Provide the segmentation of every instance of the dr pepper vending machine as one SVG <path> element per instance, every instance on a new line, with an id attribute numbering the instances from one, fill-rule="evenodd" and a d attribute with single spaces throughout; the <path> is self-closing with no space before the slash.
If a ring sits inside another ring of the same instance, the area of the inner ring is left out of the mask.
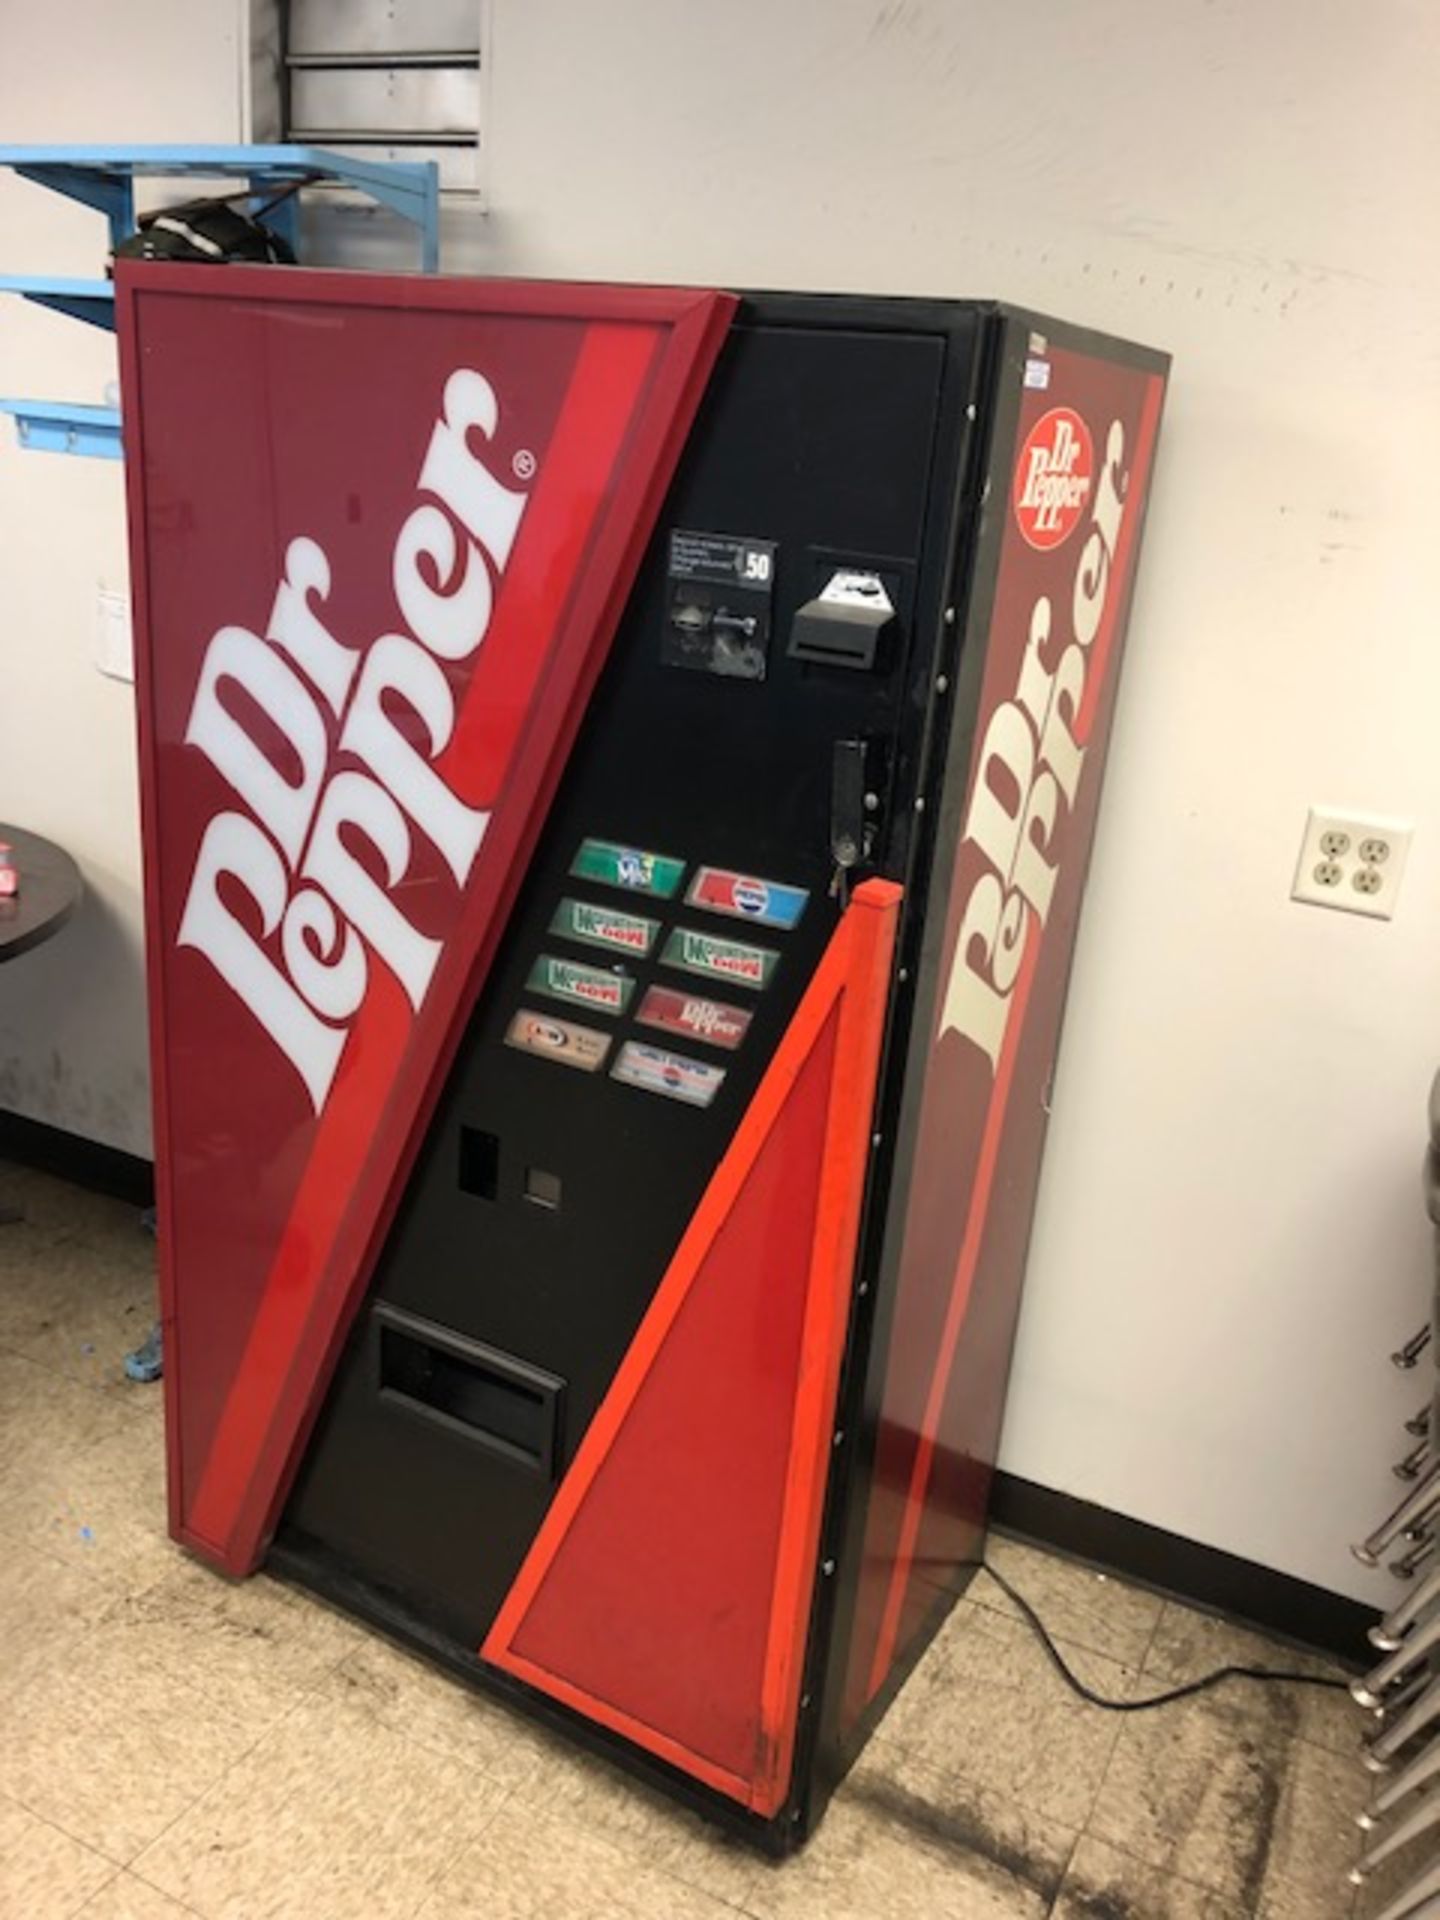
<path id="1" fill-rule="evenodd" d="M 1165 356 L 989 302 L 826 297 L 121 263 L 118 288 L 139 679 L 171 1523 L 175 1538 L 234 1577 L 266 1564 L 778 1852 L 803 1838 L 967 1579 L 980 1548 L 1072 949 L 1101 784 L 1166 376 Z"/>

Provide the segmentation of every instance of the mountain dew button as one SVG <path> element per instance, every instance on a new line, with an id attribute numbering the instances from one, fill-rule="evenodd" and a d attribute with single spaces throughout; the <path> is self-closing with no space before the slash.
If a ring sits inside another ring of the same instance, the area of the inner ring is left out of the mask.
<path id="1" fill-rule="evenodd" d="M 569 871 L 575 877 L 668 899 L 677 893 L 684 877 L 685 862 L 619 844 L 588 838 L 582 842 Z"/>
<path id="2" fill-rule="evenodd" d="M 550 934 L 577 942 L 641 956 L 648 954 L 660 929 L 660 923 L 653 919 L 566 896 L 559 902 L 550 925 Z"/>
<path id="3" fill-rule="evenodd" d="M 608 971 L 569 960 L 542 954 L 534 962 L 527 980 L 528 990 L 589 1007 L 593 1011 L 618 1015 L 625 1011 L 635 984 L 631 977 L 617 971 Z"/>
<path id="4" fill-rule="evenodd" d="M 664 964 L 757 990 L 768 985 L 778 959 L 777 951 L 714 936 L 699 929 L 680 927 L 671 933 L 661 957 Z"/>

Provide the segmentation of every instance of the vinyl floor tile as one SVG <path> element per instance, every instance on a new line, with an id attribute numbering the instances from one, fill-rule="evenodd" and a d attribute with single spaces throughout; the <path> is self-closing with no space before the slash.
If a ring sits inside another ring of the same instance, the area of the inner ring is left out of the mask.
<path id="1" fill-rule="evenodd" d="M 947 1633 L 926 1655 L 881 1723 L 887 1737 L 939 1772 L 966 1775 L 1007 1799 L 1075 1829 L 1085 1826 L 1119 1733 L 1119 1720 L 1079 1701 L 1066 1687 L 1025 1625 L 962 1601 Z M 1123 1698 L 1134 1685 L 1130 1669 L 1063 1641 L 1060 1648 L 1080 1677 L 1098 1690 Z"/>
<path id="2" fill-rule="evenodd" d="M 142 1211 L 131 1204 L 7 1160 L 0 1159 L 0 1207 L 19 1210 L 22 1221 L 0 1230 L 0 1236 L 10 1234 L 42 1237 L 60 1233 L 91 1238 L 120 1248 L 138 1228 Z"/>
<path id="3" fill-rule="evenodd" d="M 0 1345 L 85 1384 L 137 1391 L 123 1376 L 123 1355 L 144 1339 L 158 1313 L 154 1239 L 139 1228 L 136 1214 L 121 1247 L 72 1235 L 30 1236 L 39 1243 L 23 1268 L 0 1279 Z M 25 1232 L 25 1228 L 0 1229 L 0 1235 Z"/>
<path id="4" fill-rule="evenodd" d="M 506 1790 L 520 1786 L 555 1750 L 555 1744 L 537 1725 L 378 1635 L 357 1635 L 357 1645 L 342 1659 L 328 1681 L 326 1690 L 421 1746 L 481 1771 Z"/>
<path id="5" fill-rule="evenodd" d="M 894 1803 L 843 1790 L 802 1852 L 780 1865 L 766 1865 L 749 1896 L 746 1909 L 760 1920 L 890 1920 L 938 1920 L 941 1915 L 967 1920 L 1039 1920 L 1050 1911 L 1050 1896 L 971 1844 L 956 1844 L 953 1837 L 928 1824 L 901 1816 Z"/>
<path id="6" fill-rule="evenodd" d="M 1063 1640 L 1138 1670 L 1142 1666 L 1166 1603 L 1161 1597 L 1108 1575 L 994 1533 L 986 1542 L 985 1556 L 1041 1616 L 1050 1632 Z M 967 1595 L 978 1606 L 1018 1619 L 1018 1610 L 994 1581 L 981 1571 Z"/>
<path id="7" fill-rule="evenodd" d="M 0 1914 L 14 1920 L 69 1920 L 86 1906 L 88 1899 L 115 1873 L 114 1863 L 50 1824 L 11 1803 L 0 1803 Z"/>
<path id="8" fill-rule="evenodd" d="M 311 1697 L 275 1726 L 235 1766 L 134 1862 L 134 1873 L 211 1920 L 411 1920 L 441 1877 L 479 1835 L 503 1798 L 503 1791 L 474 1770 L 408 1741 L 364 1712 L 329 1697 Z"/>
<path id="9" fill-rule="evenodd" d="M 246 1702 L 217 1684 L 208 1669 L 225 1654 L 223 1631 L 179 1630 L 124 1597 L 81 1640 L 40 1664 L 12 1701 L 0 1750 L 0 1790 L 122 1865 L 191 1804 L 250 1748 L 289 1701 L 274 1679 L 258 1686 Z"/>
<path id="10" fill-rule="evenodd" d="M 94 1443 L 113 1438 L 127 1426 L 127 1405 L 119 1392 L 101 1390 L 62 1378 L 49 1368 L 6 1350 L 0 1352 L 0 1512 L 5 1515 L 7 1531 L 14 1534 L 13 1503 L 37 1477 L 57 1466 L 61 1469 L 78 1458 Z"/>
<path id="11" fill-rule="evenodd" d="M 1251 1920 L 1247 1909 L 1203 1887 L 1170 1876 L 1088 1835 L 1081 1839 L 1071 1859 L 1051 1920 Z"/>
<path id="12" fill-rule="evenodd" d="M 1294 1722 L 1266 1721 L 1203 1697 L 1128 1720 L 1120 1736 L 1090 1824 L 1090 1832 L 1162 1871 L 1203 1885 L 1251 1911 L 1269 1894 L 1314 1902 L 1316 1914 L 1344 1915 L 1352 1899 L 1345 1878 L 1359 1845 L 1354 1818 L 1366 1779 L 1357 1763 L 1295 1735 Z"/>
<path id="13" fill-rule="evenodd" d="M 857 1803 L 898 1829 L 905 1829 L 966 1861 L 974 1875 L 996 1888 L 1009 1881 L 1018 1900 L 1030 1895 L 1047 1902 L 1054 1899 L 1079 1836 L 1074 1830 L 1011 1802 L 962 1775 L 933 1770 L 881 1734 L 875 1736 L 840 1789 L 840 1801 Z"/>
<path id="14" fill-rule="evenodd" d="M 5 1537 L 0 1540 L 0 1728 L 7 1724 L 16 1694 L 53 1658 L 64 1657 L 105 1614 L 114 1598 L 104 1584 L 47 1553 Z"/>
<path id="15" fill-rule="evenodd" d="M 1337 1663 L 1288 1648 L 1261 1635 L 1172 1601 L 1166 1603 L 1145 1661 L 1143 1691 L 1150 1691 L 1154 1683 L 1182 1683 L 1225 1665 L 1243 1665 L 1296 1672 L 1343 1684 L 1334 1688 L 1258 1684 L 1240 1680 L 1229 1681 L 1213 1695 L 1232 1709 L 1247 1712 L 1262 1722 L 1354 1758 L 1367 1721 L 1343 1685 L 1353 1675 Z M 1357 1646 L 1357 1660 L 1363 1660 L 1365 1650 Z"/>
<path id="16" fill-rule="evenodd" d="M 127 1871 L 119 1874 L 107 1883 L 82 1910 L 79 1920 L 195 1920 L 194 1909 L 183 1906 Z"/>
<path id="17" fill-rule="evenodd" d="M 243 1582 L 232 1581 L 183 1556 L 154 1585 L 118 1603 L 106 1618 L 111 1629 L 124 1623 L 151 1660 L 171 1670 L 188 1672 L 195 1687 L 217 1708 L 243 1717 L 257 1700 L 267 1703 L 272 1719 L 318 1687 L 348 1655 L 370 1643 L 363 1629 L 345 1616 L 261 1573 Z"/>
<path id="18" fill-rule="evenodd" d="M 583 1824 L 545 1815 L 512 1799 L 443 1875 L 421 1909 L 417 1920 L 561 1920 L 561 1915 L 587 1920 L 736 1920 L 736 1909 L 663 1872 L 649 1860 Z"/>
<path id="19" fill-rule="evenodd" d="M 184 1561 L 181 1550 L 168 1539 L 163 1435 L 149 1400 L 124 1401 L 125 1388 L 103 1396 L 86 1387 L 70 1387 L 51 1373 L 46 1376 L 66 1393 L 85 1393 L 119 1414 L 119 1419 L 92 1437 L 60 1438 L 52 1452 L 34 1459 L 29 1472 L 9 1485 L 2 1508 L 6 1530 L 23 1541 L 61 1558 L 76 1570 L 103 1580 L 118 1592 L 133 1592 L 151 1584 Z M 128 1393 L 145 1395 L 146 1390 L 130 1388 Z"/>
<path id="20" fill-rule="evenodd" d="M 1270 1876 L 1254 1911 L 1255 1920 L 1349 1920 L 1355 1912 L 1351 1891 L 1343 1886 L 1321 1890 L 1309 1883 L 1289 1881 L 1278 1876 Z"/>
<path id="21" fill-rule="evenodd" d="M 540 1764 L 516 1787 L 516 1800 L 534 1811 L 565 1821 L 575 1830 L 593 1833 L 643 1859 L 670 1876 L 717 1899 L 744 1906 L 758 1871 L 756 1851 L 612 1766 L 558 1740 L 548 1743 Z"/>

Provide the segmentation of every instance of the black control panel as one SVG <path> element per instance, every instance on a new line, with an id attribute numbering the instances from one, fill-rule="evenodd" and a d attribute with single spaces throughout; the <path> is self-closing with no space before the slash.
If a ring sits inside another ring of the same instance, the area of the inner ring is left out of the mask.
<path id="1" fill-rule="evenodd" d="M 955 448 L 940 449 L 941 393 L 977 336 L 866 323 L 865 301 L 788 311 L 784 302 L 748 301 L 726 345 L 483 995 L 478 1004 L 287 1512 L 287 1528 L 464 1645 L 478 1645 L 823 952 L 857 872 L 903 873 L 943 574 L 932 495 L 937 469 L 953 484 Z"/>

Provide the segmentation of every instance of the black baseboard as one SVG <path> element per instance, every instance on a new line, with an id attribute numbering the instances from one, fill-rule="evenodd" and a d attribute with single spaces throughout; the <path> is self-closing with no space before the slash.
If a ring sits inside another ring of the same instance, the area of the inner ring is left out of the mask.
<path id="1" fill-rule="evenodd" d="M 8 1159 L 143 1208 L 154 1204 L 154 1170 L 151 1161 L 76 1135 L 30 1118 L 0 1109 L 0 1159 Z"/>
<path id="2" fill-rule="evenodd" d="M 1378 1610 L 1309 1583 L 1064 1494 L 997 1471 L 992 1486 L 991 1518 L 998 1529 L 1156 1590 L 1187 1604 L 1216 1612 L 1352 1666 L 1367 1667 L 1374 1661 L 1364 1635 L 1380 1616 Z"/>

